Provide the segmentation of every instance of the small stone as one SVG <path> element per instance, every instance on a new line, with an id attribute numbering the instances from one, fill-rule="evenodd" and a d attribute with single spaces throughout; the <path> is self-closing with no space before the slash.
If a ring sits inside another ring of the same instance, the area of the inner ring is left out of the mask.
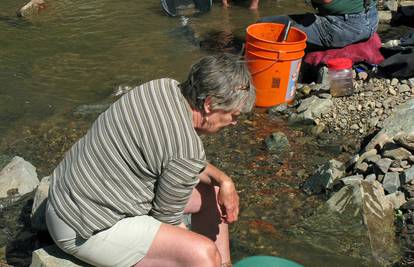
<path id="1" fill-rule="evenodd" d="M 390 84 L 392 85 L 390 86 L 394 86 L 398 84 L 399 82 L 399 80 L 395 78 L 392 79 Z"/>
<path id="2" fill-rule="evenodd" d="M 402 172 L 405 170 L 403 168 L 399 167 L 393 167 L 389 168 L 389 171 L 392 172 Z"/>
<path id="3" fill-rule="evenodd" d="M 385 190 L 389 193 L 393 193 L 397 191 L 401 184 L 400 183 L 399 174 L 395 172 L 389 172 L 385 174 L 383 182 L 383 186 Z"/>
<path id="4" fill-rule="evenodd" d="M 405 197 L 403 192 L 399 191 L 397 191 L 391 194 L 386 195 L 386 197 L 391 203 L 394 209 L 398 209 L 399 208 L 404 204 L 406 203 Z"/>
<path id="5" fill-rule="evenodd" d="M 375 162 L 375 165 L 379 171 L 380 170 L 384 174 L 388 172 L 388 168 L 389 169 L 392 162 L 392 160 L 387 158 L 383 158 Z"/>
<path id="6" fill-rule="evenodd" d="M 368 74 L 365 72 L 359 72 L 358 74 L 358 78 L 361 80 L 366 80 L 368 78 Z"/>
<path id="7" fill-rule="evenodd" d="M 414 180 L 414 166 L 412 166 L 412 167 L 404 171 L 404 174 L 403 172 L 402 176 L 404 183 L 407 183 Z"/>
<path id="8" fill-rule="evenodd" d="M 374 174 L 370 174 L 366 176 L 365 179 L 366 181 L 373 182 L 376 180 L 376 175 Z"/>
<path id="9" fill-rule="evenodd" d="M 355 166 L 355 170 L 357 173 L 361 173 L 362 174 L 366 173 L 369 167 L 368 163 L 364 162 L 360 163 L 357 163 Z"/>
<path id="10" fill-rule="evenodd" d="M 391 87 L 388 89 L 388 93 L 395 96 L 396 94 L 397 96 L 397 93 L 393 87 Z"/>
<path id="11" fill-rule="evenodd" d="M 352 124 L 350 127 L 350 129 L 357 130 L 360 128 L 358 124 Z"/>
<path id="12" fill-rule="evenodd" d="M 400 93 L 409 92 L 411 91 L 411 89 L 409 85 L 407 84 L 402 84 L 398 86 L 398 90 Z"/>

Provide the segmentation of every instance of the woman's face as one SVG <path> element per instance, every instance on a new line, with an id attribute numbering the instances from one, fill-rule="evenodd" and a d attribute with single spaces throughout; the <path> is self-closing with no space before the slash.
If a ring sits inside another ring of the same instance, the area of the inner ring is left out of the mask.
<path id="1" fill-rule="evenodd" d="M 208 119 L 206 119 L 198 130 L 203 132 L 204 133 L 215 133 L 228 126 L 237 124 L 237 119 L 240 114 L 240 110 L 239 109 L 230 111 L 227 111 L 220 109 L 212 111 L 210 113 L 206 115 Z"/>

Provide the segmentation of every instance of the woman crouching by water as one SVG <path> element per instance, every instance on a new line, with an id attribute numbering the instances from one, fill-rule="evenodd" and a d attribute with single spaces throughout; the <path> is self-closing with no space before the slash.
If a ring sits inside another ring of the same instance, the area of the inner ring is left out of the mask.
<path id="1" fill-rule="evenodd" d="M 235 124 L 240 113 L 251 111 L 254 104 L 255 94 L 247 67 L 240 57 L 228 54 L 203 57 L 191 68 L 188 79 L 182 83 L 166 78 L 151 81 L 132 90 L 117 101 L 106 111 L 99 116 L 85 136 L 78 141 L 66 154 L 62 161 L 53 172 L 46 215 L 48 229 L 55 242 L 62 250 L 90 264 L 98 266 L 125 266 L 194 267 L 231 266 L 228 224 L 237 221 L 239 210 L 239 198 L 232 179 L 207 161 L 202 142 L 198 134 L 205 133 L 215 133 L 225 127 Z M 192 231 L 186 229 L 183 220 L 183 213 L 192 213 Z"/>

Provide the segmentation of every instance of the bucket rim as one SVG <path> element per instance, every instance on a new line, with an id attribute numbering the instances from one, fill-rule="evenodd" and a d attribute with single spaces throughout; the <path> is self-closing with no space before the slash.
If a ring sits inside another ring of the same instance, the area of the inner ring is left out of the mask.
<path id="1" fill-rule="evenodd" d="M 246 46 L 251 46 L 257 49 L 263 50 L 265 51 L 274 52 L 281 53 L 279 52 L 290 53 L 295 53 L 300 52 L 305 50 L 306 46 L 306 44 L 304 44 L 304 47 L 300 49 L 299 48 L 297 49 L 286 51 L 278 50 L 270 48 L 263 48 L 256 45 L 252 43 L 248 42 L 246 42 Z M 283 44 L 280 42 L 279 42 L 279 43 Z M 285 44 L 288 45 L 290 44 Z M 290 41 L 289 43 L 291 43 Z"/>
<path id="2" fill-rule="evenodd" d="M 268 24 L 282 26 L 284 27 L 286 25 L 279 23 L 264 22 L 260 22 L 258 23 L 254 23 L 249 25 L 246 29 L 246 31 L 247 35 L 252 37 L 260 41 L 272 44 L 283 44 L 283 42 L 273 41 L 266 40 L 255 36 L 250 34 L 249 31 L 249 29 L 259 24 L 263 24 L 261 25 Z M 305 32 L 294 26 L 292 26 L 290 30 L 295 30 L 304 35 L 304 40 L 292 42 L 288 42 L 291 44 L 293 44 L 306 43 L 307 39 L 307 35 Z"/>

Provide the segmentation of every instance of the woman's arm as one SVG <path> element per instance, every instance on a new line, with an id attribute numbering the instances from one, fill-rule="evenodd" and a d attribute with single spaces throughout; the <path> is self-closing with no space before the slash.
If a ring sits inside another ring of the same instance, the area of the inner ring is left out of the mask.
<path id="1" fill-rule="evenodd" d="M 222 209 L 223 216 L 225 221 L 229 223 L 235 222 L 238 218 L 239 208 L 239 197 L 232 179 L 223 172 L 216 167 L 209 163 L 203 171 L 199 176 L 200 182 L 207 184 L 213 185 L 219 187 L 218 197 L 218 201 Z"/>

